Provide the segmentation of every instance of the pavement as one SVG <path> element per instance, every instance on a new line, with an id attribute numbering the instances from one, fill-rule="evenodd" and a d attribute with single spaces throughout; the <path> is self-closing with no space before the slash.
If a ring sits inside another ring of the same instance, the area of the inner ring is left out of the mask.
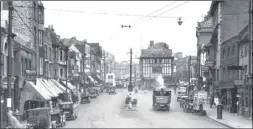
<path id="1" fill-rule="evenodd" d="M 117 90 L 117 95 L 110 95 L 107 93 L 103 93 L 95 99 L 91 99 L 91 103 L 87 104 L 80 104 L 76 109 L 78 116 L 76 120 L 71 121 L 67 121 L 66 125 L 62 128 L 230 128 L 225 125 L 215 121 L 205 116 L 200 116 L 189 113 L 182 112 L 182 108 L 179 107 L 179 103 L 176 102 L 176 95 L 172 95 L 172 100 L 171 107 L 170 111 L 153 111 L 152 106 L 152 92 L 147 92 L 147 95 L 140 91 L 137 96 L 138 104 L 135 111 L 129 111 L 125 109 L 124 104 L 125 97 L 124 95 L 128 90 Z"/>
<path id="2" fill-rule="evenodd" d="M 252 128 L 252 120 L 248 119 L 250 118 L 245 118 L 241 116 L 239 116 L 234 113 L 230 113 L 226 111 L 223 111 L 222 114 L 223 119 L 217 119 L 217 108 L 215 107 L 211 108 L 207 108 L 207 115 L 209 118 L 214 120 L 220 123 L 230 127 L 231 128 Z"/>

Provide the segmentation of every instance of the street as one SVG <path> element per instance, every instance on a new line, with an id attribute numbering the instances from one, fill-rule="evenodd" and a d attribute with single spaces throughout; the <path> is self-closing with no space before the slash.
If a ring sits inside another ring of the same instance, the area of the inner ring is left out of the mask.
<path id="1" fill-rule="evenodd" d="M 176 95 L 172 94 L 172 100 L 171 107 L 170 111 L 153 111 L 152 106 L 152 92 L 150 91 L 145 95 L 142 91 L 138 95 L 138 105 L 136 111 L 126 111 L 124 108 L 124 95 L 126 92 L 126 90 L 117 90 L 117 95 L 110 95 L 107 93 L 103 93 L 96 99 L 92 99 L 92 102 L 89 104 L 82 104 L 77 107 L 77 112 L 78 116 L 77 120 L 72 121 L 68 121 L 66 126 L 63 128 L 229 128 L 216 122 L 210 119 L 205 116 L 200 116 L 188 113 L 184 113 L 176 101 Z"/>

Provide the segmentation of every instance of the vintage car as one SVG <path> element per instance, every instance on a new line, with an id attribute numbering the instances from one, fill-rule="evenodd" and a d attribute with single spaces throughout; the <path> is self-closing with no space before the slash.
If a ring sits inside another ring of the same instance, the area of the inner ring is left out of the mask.
<path id="1" fill-rule="evenodd" d="M 38 108 L 30 109 L 26 111 L 27 115 L 27 122 L 29 126 L 30 127 L 34 129 L 51 128 L 56 128 L 56 123 L 51 121 L 51 112 L 50 108 L 44 107 L 46 108 Z"/>
<path id="2" fill-rule="evenodd" d="M 83 91 L 85 92 L 81 93 L 81 103 L 90 103 L 90 97 L 91 97 L 88 91 Z"/>
<path id="3" fill-rule="evenodd" d="M 66 119 L 68 120 L 72 119 L 70 120 L 75 120 L 77 117 L 77 115 L 74 109 L 74 105 L 73 102 L 64 102 L 59 104 L 61 112 L 64 114 L 65 114 Z"/>
<path id="4" fill-rule="evenodd" d="M 169 111 L 170 110 L 171 96 L 171 91 L 169 89 L 165 88 L 156 88 L 153 92 L 153 109 L 155 110 L 160 109 L 164 109 Z"/>
<path id="5" fill-rule="evenodd" d="M 66 119 L 65 114 L 64 114 L 59 110 L 61 109 L 52 109 L 51 112 L 51 121 L 55 121 L 56 122 L 56 126 L 64 127 L 62 126 L 66 125 Z"/>
<path id="6" fill-rule="evenodd" d="M 109 90 L 109 94 L 116 94 L 116 88 L 114 87 L 110 87 Z"/>

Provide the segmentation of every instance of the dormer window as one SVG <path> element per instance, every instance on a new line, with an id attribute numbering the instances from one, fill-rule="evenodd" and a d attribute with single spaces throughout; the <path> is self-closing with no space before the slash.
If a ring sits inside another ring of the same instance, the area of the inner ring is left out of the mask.
<path id="1" fill-rule="evenodd" d="M 43 5 L 39 5 L 38 8 L 38 23 L 40 24 L 44 24 L 44 9 Z"/>

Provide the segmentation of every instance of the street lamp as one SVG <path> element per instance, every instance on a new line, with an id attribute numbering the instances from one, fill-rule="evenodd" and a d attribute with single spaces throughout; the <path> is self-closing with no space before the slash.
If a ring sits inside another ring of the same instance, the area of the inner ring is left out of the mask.
<path id="1" fill-rule="evenodd" d="M 181 26 L 183 22 L 181 17 L 179 17 L 178 20 L 178 25 Z"/>

